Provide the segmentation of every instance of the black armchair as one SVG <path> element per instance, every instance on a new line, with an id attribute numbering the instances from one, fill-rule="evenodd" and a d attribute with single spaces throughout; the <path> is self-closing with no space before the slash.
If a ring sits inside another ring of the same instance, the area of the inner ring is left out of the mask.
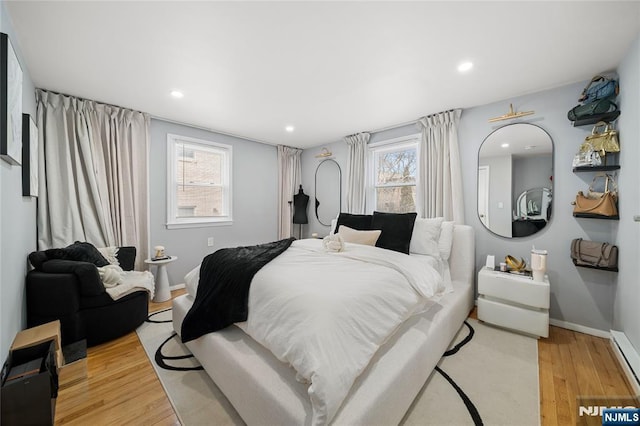
<path id="1" fill-rule="evenodd" d="M 31 327 L 58 319 L 61 321 L 62 344 L 65 345 L 86 338 L 88 346 L 93 346 L 119 337 L 132 331 L 145 321 L 148 315 L 148 292 L 138 291 L 114 301 L 104 289 L 95 263 L 50 258 L 45 251 L 30 253 L 29 260 L 35 269 L 27 273 L 26 283 L 27 309 L 27 326 Z M 136 247 L 119 247 L 117 258 L 123 270 L 128 271 L 133 269 L 136 253 Z"/>

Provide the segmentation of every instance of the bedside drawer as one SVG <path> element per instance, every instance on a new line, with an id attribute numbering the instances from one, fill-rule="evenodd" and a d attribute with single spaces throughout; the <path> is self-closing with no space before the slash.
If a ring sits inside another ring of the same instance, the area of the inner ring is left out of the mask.
<path id="1" fill-rule="evenodd" d="M 516 330 L 543 337 L 548 337 L 549 317 L 547 311 L 534 310 L 505 304 L 479 297 L 478 300 L 478 319 L 488 323 L 504 327 L 509 329 Z"/>
<path id="2" fill-rule="evenodd" d="M 548 309 L 550 301 L 550 287 L 548 282 L 540 282 L 520 277 L 498 272 L 488 270 L 484 270 L 479 274 L 478 283 L 478 291 L 479 295 L 484 295 L 503 300 L 537 308 Z"/>

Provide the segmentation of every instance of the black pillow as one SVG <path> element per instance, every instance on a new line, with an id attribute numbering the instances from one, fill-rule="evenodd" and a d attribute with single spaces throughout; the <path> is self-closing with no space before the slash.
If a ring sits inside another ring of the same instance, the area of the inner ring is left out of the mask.
<path id="1" fill-rule="evenodd" d="M 79 261 L 91 263 L 99 267 L 107 266 L 109 263 L 93 245 L 87 242 L 81 242 L 77 241 L 65 248 L 57 249 L 51 249 L 44 251 L 49 259 L 57 259 Z"/>
<path id="2" fill-rule="evenodd" d="M 126 246 L 122 247 L 119 247 L 117 252 L 116 257 L 121 268 L 125 271 L 132 271 L 134 268 L 136 253 L 137 252 L 136 247 L 132 246 Z"/>
<path id="3" fill-rule="evenodd" d="M 404 253 L 409 254 L 410 243 L 417 213 L 386 213 L 374 211 L 372 222 L 372 229 L 378 229 L 382 231 L 376 243 L 376 247 L 379 247 Z"/>
<path id="4" fill-rule="evenodd" d="M 371 227 L 373 216 L 371 215 L 365 215 L 344 213 L 340 213 L 334 231 L 336 233 L 338 233 L 340 225 L 344 225 L 355 230 L 369 230 L 374 229 Z"/>

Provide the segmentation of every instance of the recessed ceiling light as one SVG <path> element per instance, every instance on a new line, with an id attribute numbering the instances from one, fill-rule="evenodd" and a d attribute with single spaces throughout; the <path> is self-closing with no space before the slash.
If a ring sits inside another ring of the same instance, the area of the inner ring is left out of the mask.
<path id="1" fill-rule="evenodd" d="M 176 98 L 183 98 L 184 96 L 183 92 L 182 92 L 178 90 L 173 90 L 172 92 L 171 90 L 171 95 Z"/>
<path id="2" fill-rule="evenodd" d="M 500 146 L 503 148 L 508 148 L 509 146 L 509 144 L 508 143 L 504 143 Z"/>
<path id="3" fill-rule="evenodd" d="M 285 130 L 290 133 L 294 131 L 295 130 L 294 126 L 290 125 L 289 125 L 285 127 Z"/>
<path id="4" fill-rule="evenodd" d="M 472 69 L 473 67 L 473 63 L 468 61 L 460 64 L 459 63 L 458 70 L 460 72 L 466 72 Z"/>

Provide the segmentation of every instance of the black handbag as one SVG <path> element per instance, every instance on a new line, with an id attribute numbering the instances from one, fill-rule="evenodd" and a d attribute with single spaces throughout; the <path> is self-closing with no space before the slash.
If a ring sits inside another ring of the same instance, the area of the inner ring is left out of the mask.
<path id="1" fill-rule="evenodd" d="M 578 105 L 570 110 L 567 115 L 570 121 L 574 121 L 590 117 L 596 115 L 611 112 L 617 111 L 618 107 L 615 103 L 608 99 L 603 99 L 584 105 Z"/>

